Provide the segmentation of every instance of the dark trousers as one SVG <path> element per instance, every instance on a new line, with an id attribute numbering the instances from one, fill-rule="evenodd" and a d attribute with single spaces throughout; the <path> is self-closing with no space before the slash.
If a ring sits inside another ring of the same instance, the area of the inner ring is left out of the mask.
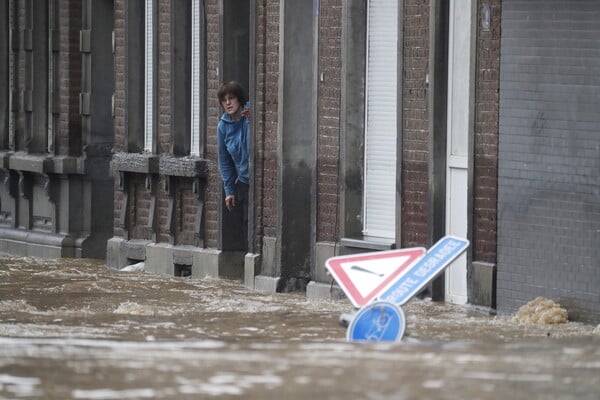
<path id="1" fill-rule="evenodd" d="M 241 206 L 242 218 L 242 226 L 239 228 L 242 229 L 243 237 L 243 246 L 244 250 L 248 250 L 248 224 L 249 190 L 249 185 L 245 183 L 238 181 L 236 184 L 236 208 Z"/>

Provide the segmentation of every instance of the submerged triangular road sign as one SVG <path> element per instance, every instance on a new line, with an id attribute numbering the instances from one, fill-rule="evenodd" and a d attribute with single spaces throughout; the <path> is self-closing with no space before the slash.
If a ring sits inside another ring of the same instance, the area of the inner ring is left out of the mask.
<path id="1" fill-rule="evenodd" d="M 382 289 L 394 281 L 426 253 L 426 249 L 421 247 L 375 252 L 333 257 L 328 259 L 324 265 L 331 274 L 355 307 L 361 307 L 375 298 Z"/>

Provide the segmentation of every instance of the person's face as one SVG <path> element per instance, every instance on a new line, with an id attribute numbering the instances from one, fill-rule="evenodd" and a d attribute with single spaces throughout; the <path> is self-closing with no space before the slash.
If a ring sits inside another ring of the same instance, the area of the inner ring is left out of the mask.
<path id="1" fill-rule="evenodd" d="M 226 94 L 223 99 L 221 103 L 222 106 L 226 113 L 233 117 L 233 116 L 237 116 L 240 112 L 241 110 L 241 106 L 237 97 L 231 94 Z"/>

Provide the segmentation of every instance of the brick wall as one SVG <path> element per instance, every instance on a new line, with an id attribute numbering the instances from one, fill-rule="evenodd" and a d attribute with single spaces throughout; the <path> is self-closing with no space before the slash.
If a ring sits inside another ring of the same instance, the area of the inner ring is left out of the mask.
<path id="1" fill-rule="evenodd" d="M 166 191 L 166 183 L 167 177 L 162 176 L 158 184 L 156 205 L 157 209 L 157 216 L 156 214 L 158 228 L 156 234 L 156 241 L 158 242 L 169 243 L 172 239 L 170 235 L 171 234 L 168 223 L 169 201 L 170 200 Z M 177 205 L 179 204 L 176 200 L 173 204 Z"/>
<path id="2" fill-rule="evenodd" d="M 125 70 L 126 66 L 126 50 L 125 46 L 126 18 L 125 1 L 114 1 L 114 25 L 115 47 L 114 57 L 115 69 L 115 83 L 114 106 L 114 150 L 121 153 L 125 148 L 125 126 L 126 104 L 125 100 L 126 76 Z M 117 235 L 117 223 L 115 223 L 115 235 Z M 115 197 L 119 191 L 115 189 Z"/>
<path id="3" fill-rule="evenodd" d="M 115 72 L 114 114 L 114 143 L 113 148 L 115 152 L 121 152 L 125 150 L 126 146 L 125 140 L 126 102 L 125 100 L 126 76 L 125 70 L 126 66 L 126 52 L 125 43 L 126 21 L 125 1 L 114 1 L 114 26 L 115 48 L 114 56 Z M 120 224 L 121 207 L 123 199 L 123 192 L 118 190 L 118 179 L 115 179 L 114 188 L 114 214 L 113 229 L 115 237 L 124 237 L 125 233 Z"/>
<path id="4" fill-rule="evenodd" d="M 474 155 L 474 195 L 473 236 L 472 244 L 473 260 L 494 263 L 496 262 L 496 232 L 497 210 L 498 154 L 499 63 L 500 51 L 500 30 L 501 4 L 500 0 L 481 0 L 478 9 L 482 9 L 483 4 L 488 4 L 490 8 L 490 28 L 484 30 L 481 24 L 478 25 L 475 120 Z"/>
<path id="5" fill-rule="evenodd" d="M 81 89 L 81 54 L 79 50 L 79 33 L 82 21 L 82 12 L 81 1 L 61 0 L 59 6 L 59 22 L 58 27 L 60 42 L 60 47 L 58 67 L 59 71 L 59 81 L 60 111 L 55 139 L 55 153 L 63 155 L 79 155 L 81 151 L 81 116 L 79 112 L 79 93 Z"/>
<path id="6" fill-rule="evenodd" d="M 22 44 L 19 43 L 20 48 L 14 56 L 15 69 L 13 73 L 17 74 L 15 81 L 16 86 L 11 89 L 16 90 L 18 98 L 12 100 L 17 102 L 16 107 L 15 108 L 20 111 L 14 118 L 14 125 L 15 129 L 14 136 L 15 150 L 24 150 L 23 139 L 25 132 L 25 116 L 22 110 L 23 94 L 22 92 L 25 87 L 25 51 L 21 48 Z M 25 28 L 25 16 L 24 3 L 19 3 L 12 6 L 15 8 L 13 11 L 13 29 L 21 30 Z"/>
<path id="7" fill-rule="evenodd" d="M 159 176 L 153 189 L 156 195 L 155 212 L 154 218 L 157 218 L 154 232 L 148 226 L 151 194 L 146 185 L 145 176 L 126 173 L 126 189 L 129 195 L 128 226 L 130 239 L 150 239 L 155 233 L 157 242 L 170 242 L 175 234 L 185 231 L 189 232 L 178 236 L 180 240 L 179 244 L 194 244 L 196 236 L 187 233 L 197 232 L 197 227 L 192 226 L 196 220 L 197 201 L 192 195 L 192 179 L 173 179 L 175 193 L 176 223 L 176 232 L 171 232 L 168 215 L 170 198 L 165 189 L 167 176 Z M 158 115 L 156 119 L 157 154 L 169 154 L 172 148 L 173 130 L 171 117 L 172 105 L 172 4 L 171 0 L 159 0 L 157 4 L 157 19 L 156 24 L 158 45 L 157 46 L 158 67 L 156 72 L 157 84 L 157 109 Z M 126 72 L 126 17 L 125 1 L 116 1 L 114 6 L 115 26 L 115 116 L 114 120 L 115 138 L 114 150 L 119 153 L 127 150 L 127 135 Z M 125 230 L 120 227 L 121 205 L 123 194 L 118 188 L 119 181 L 115 182 L 115 193 L 114 234 L 118 237 L 125 237 Z M 143 19 L 144 16 L 132 16 Z"/>
<path id="8" fill-rule="evenodd" d="M 146 188 L 145 176 L 141 174 L 131 174 L 127 176 L 129 181 L 128 187 L 129 193 L 128 192 L 130 206 L 128 209 L 128 213 L 127 217 L 129 222 L 129 239 L 137 239 L 148 240 L 152 239 L 152 231 L 148 226 L 151 201 L 150 194 Z"/>
<path id="9" fill-rule="evenodd" d="M 52 117 L 48 121 L 55 137 L 54 150 L 59 155 L 79 155 L 81 151 L 81 117 L 79 113 L 79 94 L 81 90 L 81 54 L 79 50 L 79 33 L 81 29 L 82 15 L 81 2 L 61 0 L 44 7 L 42 2 L 34 2 L 34 7 L 30 12 L 44 12 L 45 7 L 53 16 L 47 15 L 45 19 L 49 27 L 58 33 L 59 47 L 57 51 L 51 48 L 50 35 L 39 43 L 33 43 L 33 50 L 25 50 L 22 36 L 24 30 L 39 31 L 40 27 L 32 26 L 26 17 L 26 4 L 22 2 L 9 2 L 9 12 L 13 33 L 9 47 L 14 44 L 18 46 L 10 55 L 12 88 L 17 96 L 11 100 L 13 111 L 18 111 L 17 115 L 11 115 L 11 128 L 15 128 L 14 137 L 15 150 L 25 150 L 26 134 L 35 137 L 40 136 L 37 152 L 45 150 L 47 142 L 44 134 L 25 131 L 27 125 L 25 121 L 28 113 L 23 110 L 24 92 L 30 89 L 36 99 L 45 94 L 39 92 L 43 88 L 33 86 L 34 77 L 30 83 L 27 68 L 27 55 L 32 55 L 30 69 L 39 64 L 37 57 L 51 49 L 48 56 L 48 66 L 56 74 L 51 77 L 57 79 L 58 95 L 57 114 L 52 110 L 33 110 L 34 115 L 41 112 L 52 111 Z M 47 87 L 51 91 L 55 88 Z M 30 21 L 34 18 L 30 16 Z"/>
<path id="10" fill-rule="evenodd" d="M 341 68 L 341 23 L 342 13 L 341 0 L 324 0 L 320 2 L 319 21 L 319 76 L 324 77 L 319 85 L 317 143 L 317 241 L 336 241 L 338 230 L 337 208 L 339 201 L 338 195 L 339 191 L 338 177 L 339 171 L 339 156 Z"/>
<path id="11" fill-rule="evenodd" d="M 158 43 L 158 71 L 156 71 L 158 82 L 157 86 L 158 94 L 157 98 L 158 104 L 157 110 L 158 114 L 156 132 L 157 130 L 157 141 L 156 150 L 158 154 L 169 153 L 172 146 L 171 105 L 172 101 L 171 84 L 172 73 L 171 68 L 171 53 L 172 49 L 171 44 L 172 27 L 171 26 L 171 0 L 159 0 L 158 5 L 157 37 Z M 158 220 L 156 236 L 156 240 L 160 242 L 170 242 L 169 234 L 175 234 L 169 230 L 168 222 L 169 198 L 165 190 L 165 181 L 170 178 L 161 175 L 159 188 L 156 192 L 156 211 Z M 174 206 L 179 214 L 181 211 L 181 204 L 175 200 Z M 145 204 L 143 201 L 139 204 Z"/>
<path id="12" fill-rule="evenodd" d="M 123 202 L 124 194 L 123 192 L 118 190 L 118 185 L 116 181 L 113 189 L 114 193 L 114 209 L 113 216 L 114 214 L 113 227 L 113 233 L 115 237 L 125 237 L 125 233 L 124 229 L 120 226 L 120 217 L 122 210 L 122 206 Z"/>
<path id="13" fill-rule="evenodd" d="M 265 87 L 266 53 L 266 7 L 263 1 L 256 1 L 255 40 L 255 84 L 257 89 L 252 107 L 251 129 L 253 135 L 252 146 L 253 144 L 254 160 L 253 168 L 254 176 L 254 234 L 255 242 L 254 244 L 255 252 L 259 253 L 262 245 L 263 195 L 264 138 L 263 135 L 264 130 L 265 100 L 266 97 L 264 91 L 260 89 Z"/>
<path id="14" fill-rule="evenodd" d="M 406 0 L 404 8 L 404 68 L 403 109 L 402 198 L 402 231 L 401 246 L 406 247 L 427 245 L 427 207 L 428 185 L 428 142 L 429 138 L 428 123 L 426 75 L 428 71 L 429 23 L 429 2 L 424 0 Z"/>
<path id="15" fill-rule="evenodd" d="M 169 243 L 174 240 L 173 244 L 180 245 L 188 245 L 197 246 L 197 233 L 199 229 L 196 222 L 196 216 L 198 200 L 196 196 L 192 191 L 190 180 L 187 178 L 176 178 L 172 181 L 175 185 L 175 189 L 173 201 L 176 206 L 172 224 L 174 231 L 171 231 L 169 216 L 169 197 L 166 191 L 164 182 L 166 178 L 162 177 L 157 189 L 157 215 L 158 221 L 157 238 L 157 242 Z"/>
<path id="16" fill-rule="evenodd" d="M 208 109 L 207 116 L 206 139 L 206 158 L 210 160 L 209 169 L 209 179 L 206 192 L 205 203 L 205 221 L 206 247 L 216 247 L 218 234 L 218 209 L 222 187 L 217 162 L 217 150 L 216 131 L 221 112 L 217 97 L 217 90 L 221 83 L 218 73 L 219 65 L 219 7 L 218 0 L 207 0 L 206 5 L 207 31 L 207 105 Z"/>
<path id="17" fill-rule="evenodd" d="M 158 72 L 157 70 L 158 88 L 158 99 L 157 140 L 157 153 L 162 154 L 169 153 L 171 149 L 172 134 L 171 129 L 171 74 L 172 57 L 171 54 L 171 0 L 160 0 L 158 3 L 158 22 L 156 26 L 157 31 L 158 49 Z"/>
<path id="18" fill-rule="evenodd" d="M 279 1 L 265 1 L 264 5 L 265 19 L 265 46 L 264 69 L 264 87 L 258 90 L 264 90 L 264 135 L 263 152 L 264 156 L 263 173 L 263 219 L 264 235 L 273 237 L 277 235 L 278 221 L 277 211 L 278 207 L 278 198 L 277 185 L 279 174 L 279 161 L 277 153 L 278 113 L 279 45 Z"/>
<path id="19" fill-rule="evenodd" d="M 172 151 L 174 134 L 172 120 L 172 106 L 173 102 L 172 85 L 173 76 L 172 69 L 173 48 L 172 46 L 173 24 L 172 9 L 172 0 L 159 0 L 158 31 L 157 35 L 159 52 L 158 57 L 158 116 L 157 123 L 158 139 L 157 150 L 158 154 L 168 154 Z M 193 226 L 196 218 L 197 206 L 197 201 L 192 195 L 192 181 L 188 179 L 174 179 L 175 188 L 174 199 L 175 208 L 174 225 L 175 232 L 171 232 L 171 228 L 168 224 L 168 212 L 170 197 L 164 189 L 167 177 L 161 176 L 159 186 L 160 190 L 157 190 L 157 215 L 158 219 L 157 236 L 157 242 L 168 242 L 173 239 L 168 235 L 175 235 L 178 239 L 176 244 L 191 245 L 195 243 L 189 241 L 190 235 L 179 234 L 183 232 L 194 232 L 198 229 Z M 206 131 L 209 136 L 214 135 L 215 129 Z"/>

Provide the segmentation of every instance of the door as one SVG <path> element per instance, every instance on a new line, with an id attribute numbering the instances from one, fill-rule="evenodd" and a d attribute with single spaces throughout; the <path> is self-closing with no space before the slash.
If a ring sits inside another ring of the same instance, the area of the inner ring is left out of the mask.
<path id="1" fill-rule="evenodd" d="M 463 1 L 452 0 L 450 4 L 449 17 L 449 36 L 448 57 L 449 61 L 448 82 L 448 114 L 446 185 L 446 233 L 468 239 L 469 194 L 471 190 L 471 178 L 474 87 L 476 8 L 477 2 L 473 0 Z M 448 269 L 445 276 L 446 301 L 464 305 L 467 301 L 467 253 L 463 253 Z"/>

